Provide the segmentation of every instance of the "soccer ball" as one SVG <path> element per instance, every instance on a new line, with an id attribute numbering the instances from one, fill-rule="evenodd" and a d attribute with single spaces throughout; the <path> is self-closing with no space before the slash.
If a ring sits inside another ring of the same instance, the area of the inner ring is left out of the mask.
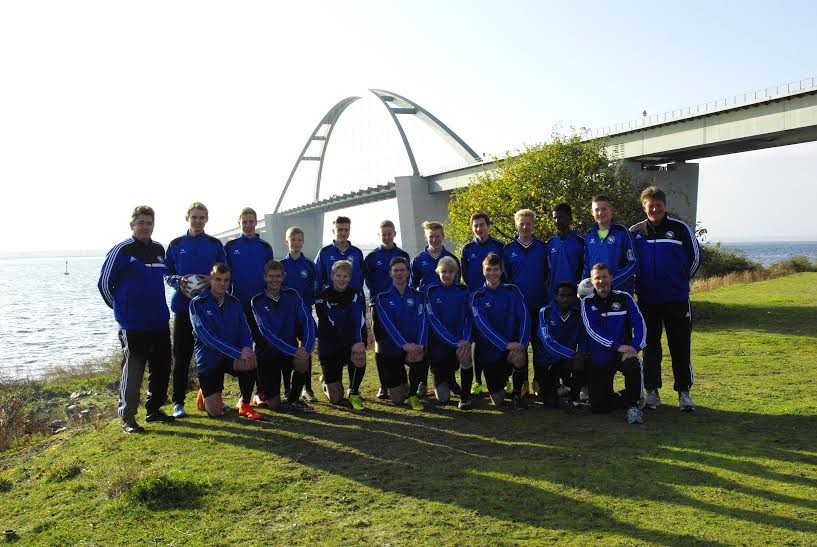
<path id="1" fill-rule="evenodd" d="M 593 294 L 594 288 L 590 279 L 591 278 L 585 278 L 578 284 L 577 291 L 577 297 L 581 299 L 589 295 Z"/>
<path id="2" fill-rule="evenodd" d="M 209 286 L 208 276 L 201 274 L 194 274 L 187 277 L 187 282 L 182 291 L 185 296 L 192 299 L 206 288 Z"/>

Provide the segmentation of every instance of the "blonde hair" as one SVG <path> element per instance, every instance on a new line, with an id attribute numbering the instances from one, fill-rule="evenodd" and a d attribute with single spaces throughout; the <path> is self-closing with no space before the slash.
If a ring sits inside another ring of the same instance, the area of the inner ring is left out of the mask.
<path id="1" fill-rule="evenodd" d="M 535 221 L 536 216 L 534 211 L 529 209 L 521 209 L 515 213 L 514 218 L 515 223 L 518 224 L 521 218 L 525 217 L 529 217 L 533 221 Z"/>
<path id="2" fill-rule="evenodd" d="M 422 229 L 432 231 L 437 230 L 443 230 L 443 226 L 440 222 L 427 220 L 422 223 Z"/>
<path id="3" fill-rule="evenodd" d="M 209 218 L 209 212 L 208 208 L 202 203 L 197 201 L 196 202 L 192 202 L 188 207 L 186 215 L 188 218 L 193 209 L 199 209 L 205 211 L 207 217 L 208 216 Z"/>
<path id="4" fill-rule="evenodd" d="M 333 263 L 331 270 L 333 274 L 337 270 L 342 270 L 350 274 L 350 276 L 353 271 L 353 266 L 351 262 L 347 260 L 340 260 Z"/>
<path id="5" fill-rule="evenodd" d="M 244 207 L 241 211 L 239 215 L 238 220 L 240 221 L 242 217 L 246 215 L 250 215 L 254 216 L 257 220 L 258 216 L 256 212 L 253 208 L 249 207 Z"/>
<path id="6" fill-rule="evenodd" d="M 455 259 L 450 256 L 443 256 L 439 261 L 435 269 L 435 271 L 439 273 L 445 269 L 450 269 L 456 272 L 460 270 Z"/>
<path id="7" fill-rule="evenodd" d="M 291 236 L 295 234 L 299 234 L 304 237 L 304 231 L 300 228 L 296 226 L 292 226 L 287 229 L 285 235 L 285 239 L 290 239 Z"/>

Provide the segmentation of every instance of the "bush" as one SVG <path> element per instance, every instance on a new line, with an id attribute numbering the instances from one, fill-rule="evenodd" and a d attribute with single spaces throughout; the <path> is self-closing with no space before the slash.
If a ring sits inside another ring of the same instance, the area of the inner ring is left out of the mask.
<path id="1" fill-rule="evenodd" d="M 709 244 L 701 245 L 701 263 L 698 271 L 696 275 L 697 279 L 704 279 L 712 277 L 722 277 L 728 274 L 744 272 L 756 272 L 763 269 L 759 263 L 749 259 L 743 250 L 724 249 L 719 242 L 713 245 Z"/>
<path id="2" fill-rule="evenodd" d="M 815 264 L 811 264 L 808 258 L 801 255 L 797 255 L 776 263 L 773 263 L 769 268 L 773 275 L 786 275 L 795 273 L 810 272 L 817 271 L 817 261 Z"/>

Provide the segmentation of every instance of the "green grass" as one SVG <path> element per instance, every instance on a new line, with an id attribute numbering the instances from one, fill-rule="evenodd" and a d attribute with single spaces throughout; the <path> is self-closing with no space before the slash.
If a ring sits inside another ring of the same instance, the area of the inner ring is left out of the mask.
<path id="1" fill-rule="evenodd" d="M 21 544 L 412 544 L 543 544 L 557 541 L 572 544 L 817 544 L 817 273 L 804 274 L 701 293 L 694 297 L 695 330 L 693 344 L 698 410 L 694 415 L 677 412 L 670 389 L 663 392 L 666 406 L 647 414 L 644 426 L 627 426 L 622 415 L 576 416 L 538 407 L 522 413 L 497 412 L 481 401 L 469 415 L 449 406 L 418 413 L 367 399 L 367 410 L 361 413 L 320 403 L 312 416 L 264 413 L 264 422 L 251 423 L 234 417 L 214 421 L 198 414 L 172 425 L 150 425 L 147 436 L 125 436 L 115 420 L 102 427 L 58 435 L 6 454 L 0 463 L 0 514 L 5 528 L 16 528 Z M 372 395 L 376 373 L 371 365 L 363 394 Z"/>

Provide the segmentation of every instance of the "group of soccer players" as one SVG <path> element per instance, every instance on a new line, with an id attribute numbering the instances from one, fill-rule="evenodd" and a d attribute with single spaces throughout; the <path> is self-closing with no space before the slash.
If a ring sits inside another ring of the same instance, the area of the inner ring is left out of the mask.
<path id="1" fill-rule="evenodd" d="M 557 233 L 546 241 L 535 236 L 536 214 L 526 208 L 515 213 L 516 236 L 506 245 L 492 236 L 489 215 L 477 211 L 470 218 L 474 239 L 463 247 L 459 258 L 444 247 L 444 226 L 431 220 L 423 223 L 427 247 L 412 259 L 395 244 L 396 228 L 388 219 L 379 224 L 380 245 L 366 256 L 349 241 L 351 220 L 340 215 L 333 222 L 334 242 L 321 248 L 314 262 L 303 255 L 304 231 L 294 226 L 286 230 L 287 257 L 275 261 L 271 245 L 256 233 L 257 212 L 247 207 L 239 215 L 242 236 L 225 244 L 203 232 L 209 211 L 196 201 L 187 210 L 188 231 L 165 248 L 151 239 L 155 212 L 145 205 L 135 208 L 131 220 L 132 236 L 107 253 L 98 287 L 119 322 L 123 359 L 119 414 L 127 433 L 144 431 L 135 419 L 145 367 L 149 365 L 146 422 L 184 419 L 190 359 L 194 356 L 200 388 L 196 408 L 216 418 L 228 409 L 222 398 L 225 373 L 237 378 L 241 393 L 236 411 L 247 419 L 261 419 L 256 407 L 310 412 L 316 398 L 312 390 L 312 356 L 316 345 L 321 388 L 329 402 L 361 410 L 366 406 L 359 388 L 366 372 L 366 349 L 373 344 L 379 383 L 377 397 L 423 411 L 430 368 L 434 397 L 442 405 L 457 397 L 460 410 L 472 409 L 473 398 L 486 391 L 493 405 L 505 406 L 507 390 L 511 409 L 525 409 L 535 400 L 552 407 L 590 408 L 593 413 L 624 409 L 628 423 L 642 423 L 644 407 L 655 409 L 661 404 L 661 331 L 666 328 L 680 410 L 695 410 L 689 394 L 693 381 L 690 353 L 691 321 L 688 285 L 698 266 L 699 246 L 688 225 L 666 215 L 666 194 L 655 186 L 645 189 L 640 198 L 647 218 L 628 229 L 615 221 L 612 199 L 602 194 L 594 197 L 590 208 L 596 224 L 583 237 L 572 229 L 572 208 L 563 202 L 551 208 Z M 173 288 L 172 361 L 168 311 L 164 297 L 164 283 Z M 162 412 L 173 362 L 172 416 Z M 593 287 L 577 298 L 577 286 L 585 277 Z M 613 391 L 615 372 L 624 376 L 624 390 Z M 533 381 L 529 388 L 529 359 L 533 361 Z M 200 284 L 207 286 L 199 294 L 190 291 Z"/>

